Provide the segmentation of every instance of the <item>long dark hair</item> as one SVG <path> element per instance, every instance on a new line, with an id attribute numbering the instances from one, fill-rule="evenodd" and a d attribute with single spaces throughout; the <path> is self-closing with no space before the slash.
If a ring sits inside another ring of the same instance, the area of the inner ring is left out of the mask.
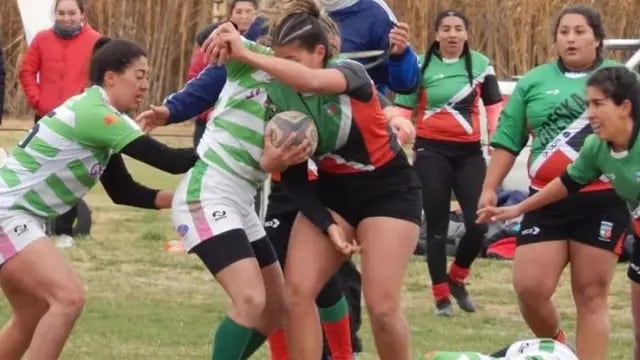
<path id="1" fill-rule="evenodd" d="M 440 12 L 436 17 L 435 22 L 435 29 L 437 32 L 444 18 L 451 16 L 456 17 L 462 20 L 466 30 L 469 28 L 469 19 L 460 11 L 451 9 Z M 467 40 L 464 44 L 463 49 L 462 56 L 465 62 L 465 68 L 467 72 L 469 83 L 471 86 L 473 83 L 472 60 L 470 49 Z M 437 56 L 440 45 L 438 41 L 433 41 L 428 47 L 425 53 L 423 63 L 421 69 L 421 73 L 423 76 L 430 62 L 432 54 Z"/>

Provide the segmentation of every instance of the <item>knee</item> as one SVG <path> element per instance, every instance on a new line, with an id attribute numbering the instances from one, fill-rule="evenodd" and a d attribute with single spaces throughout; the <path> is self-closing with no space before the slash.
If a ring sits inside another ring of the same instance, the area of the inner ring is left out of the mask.
<path id="1" fill-rule="evenodd" d="M 400 302 L 397 296 L 395 296 L 390 293 L 380 293 L 369 295 L 368 297 L 365 292 L 365 301 L 370 318 L 373 326 L 382 326 L 384 327 L 391 326 L 401 314 Z"/>
<path id="2" fill-rule="evenodd" d="M 81 312 L 85 303 L 85 292 L 82 285 L 79 282 L 75 284 L 70 283 L 59 287 L 52 297 L 48 300 L 49 304 L 49 310 L 52 311 L 63 313 L 71 317 L 77 317 Z"/>
<path id="3" fill-rule="evenodd" d="M 609 285 L 606 281 L 594 281 L 575 285 L 573 291 L 575 301 L 578 312 L 600 312 L 604 309 L 607 309 L 607 304 Z"/>
<path id="4" fill-rule="evenodd" d="M 550 300 L 553 295 L 555 288 L 555 283 L 531 276 L 527 277 L 514 276 L 513 281 L 513 286 L 521 304 L 535 304 Z"/>
<path id="5" fill-rule="evenodd" d="M 263 289 L 246 289 L 239 294 L 235 299 L 232 299 L 234 309 L 240 317 L 253 322 L 260 318 L 266 306 L 266 297 Z"/>
<path id="6" fill-rule="evenodd" d="M 285 284 L 285 301 L 287 310 L 298 309 L 307 306 L 311 306 L 315 307 L 315 300 L 318 293 L 313 289 L 316 287 L 310 286 L 313 284 L 302 282 L 295 281 L 291 281 Z"/>

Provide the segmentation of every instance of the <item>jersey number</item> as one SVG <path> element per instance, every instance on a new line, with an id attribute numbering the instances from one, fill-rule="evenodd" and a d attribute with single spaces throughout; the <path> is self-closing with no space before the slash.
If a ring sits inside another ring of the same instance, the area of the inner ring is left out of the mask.
<path id="1" fill-rule="evenodd" d="M 18 144 L 18 147 L 25 149 L 31 141 L 37 134 L 39 130 L 40 124 L 36 123 L 28 133 L 26 137 Z"/>

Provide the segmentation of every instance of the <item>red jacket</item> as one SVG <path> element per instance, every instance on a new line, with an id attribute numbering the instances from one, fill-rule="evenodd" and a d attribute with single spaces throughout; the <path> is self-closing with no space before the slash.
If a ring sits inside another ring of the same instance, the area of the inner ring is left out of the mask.
<path id="1" fill-rule="evenodd" d="M 192 56 L 186 80 L 188 81 L 198 76 L 199 73 L 205 69 L 208 65 L 204 58 L 204 53 L 201 48 L 197 47 Z M 210 108 L 199 115 L 198 120 L 202 121 L 206 123 L 208 115 L 214 108 Z"/>
<path id="2" fill-rule="evenodd" d="M 93 47 L 96 41 L 100 38 L 100 34 L 88 25 L 85 24 L 78 35 L 72 39 L 66 40 L 59 37 L 50 29 L 41 31 L 36 35 L 22 59 L 19 72 L 19 79 L 27 98 L 28 103 L 36 112 L 38 116 L 44 116 L 69 98 L 82 92 L 88 86 L 88 69 Z"/>

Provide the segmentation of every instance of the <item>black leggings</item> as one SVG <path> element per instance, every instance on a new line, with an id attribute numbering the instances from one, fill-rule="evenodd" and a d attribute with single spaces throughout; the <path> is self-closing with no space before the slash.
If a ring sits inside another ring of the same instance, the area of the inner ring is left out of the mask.
<path id="1" fill-rule="evenodd" d="M 414 166 L 419 176 L 423 186 L 423 208 L 426 220 L 427 248 L 426 260 L 433 285 L 444 283 L 448 281 L 447 271 L 446 244 L 450 213 L 451 195 L 453 191 L 462 210 L 465 228 L 465 233 L 457 248 L 455 260 L 455 264 L 461 268 L 468 269 L 479 254 L 487 226 L 475 224 L 477 207 L 486 171 L 486 165 L 479 143 L 452 143 L 418 139 L 415 146 L 415 156 Z"/>

